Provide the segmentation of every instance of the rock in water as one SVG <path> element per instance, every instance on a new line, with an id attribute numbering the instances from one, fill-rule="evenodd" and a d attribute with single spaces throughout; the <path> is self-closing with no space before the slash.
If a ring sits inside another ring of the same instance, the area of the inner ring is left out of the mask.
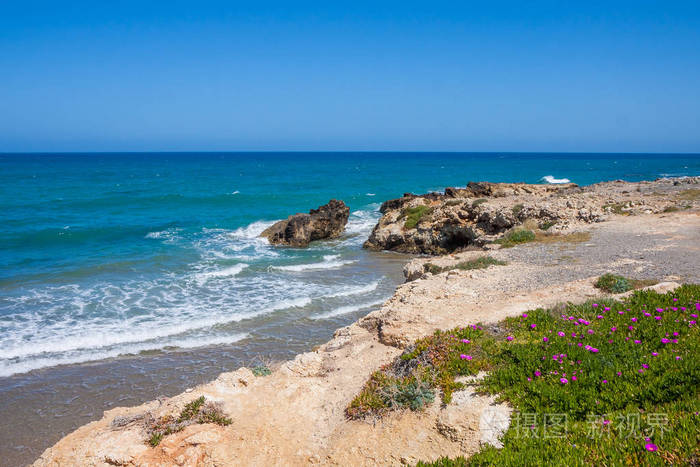
<path id="1" fill-rule="evenodd" d="M 303 247 L 308 246 L 309 242 L 316 240 L 337 237 L 342 233 L 349 218 L 349 209 L 343 201 L 333 199 L 317 209 L 313 209 L 307 214 L 301 213 L 293 215 L 284 220 L 278 222 L 262 232 L 260 236 L 268 239 L 271 244 L 280 245 L 287 245 L 295 247 Z"/>

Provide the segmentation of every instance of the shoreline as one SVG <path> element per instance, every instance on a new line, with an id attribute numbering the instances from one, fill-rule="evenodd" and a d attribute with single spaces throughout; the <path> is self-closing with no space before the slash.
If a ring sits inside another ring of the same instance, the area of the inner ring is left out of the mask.
<path id="1" fill-rule="evenodd" d="M 208 460 L 244 459 L 247 464 L 373 463 L 395 464 L 433 459 L 441 455 L 468 454 L 478 447 L 478 440 L 468 445 L 451 440 L 434 427 L 441 408 L 433 407 L 423 414 L 407 413 L 393 414 L 376 426 L 344 420 L 343 410 L 373 370 L 394 358 L 406 344 L 433 331 L 482 321 L 486 323 L 539 306 L 554 306 L 561 297 L 581 301 L 600 294 L 591 284 L 596 276 L 609 271 L 662 281 L 661 288 L 674 286 L 663 282 L 697 282 L 699 219 L 697 208 L 681 212 L 613 217 L 605 222 L 590 225 L 590 242 L 526 245 L 488 253 L 509 264 L 471 272 L 454 270 L 424 277 L 398 286 L 396 292 L 380 309 L 335 332 L 334 338 L 314 351 L 298 355 L 294 360 L 284 363 L 268 377 L 254 377 L 247 368 L 219 375 L 215 381 L 191 389 L 177 396 L 131 408 L 117 408 L 106 412 L 101 420 L 83 426 L 45 451 L 35 465 L 49 465 L 60 460 L 95 464 L 137 465 L 146 461 L 196 464 Z M 137 418 L 147 412 L 158 414 L 172 413 L 200 394 L 219 402 L 234 421 L 232 427 L 191 426 L 167 439 L 157 448 L 147 447 Z M 457 262 L 484 253 L 468 252 L 440 257 L 443 262 Z M 116 416 L 132 420 L 121 428 L 113 425 Z M 406 444 L 417 433 L 423 433 L 425 440 Z M 471 405 L 471 411 L 487 402 L 483 401 Z"/>

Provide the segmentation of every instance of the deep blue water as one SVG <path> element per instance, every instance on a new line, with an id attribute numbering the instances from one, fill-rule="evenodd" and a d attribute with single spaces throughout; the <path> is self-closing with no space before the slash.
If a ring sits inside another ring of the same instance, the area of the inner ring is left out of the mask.
<path id="1" fill-rule="evenodd" d="M 395 285 L 381 266 L 382 256 L 360 250 L 377 217 L 379 203 L 407 192 L 427 192 L 478 180 L 541 183 L 546 175 L 584 185 L 615 178 L 633 181 L 669 176 L 700 175 L 700 155 L 581 154 L 337 153 L 234 153 L 112 154 L 0 154 L 0 377 L 63 363 L 82 362 L 147 351 L 240 343 L 272 321 L 308 326 L 367 310 L 389 296 Z M 345 200 L 353 212 L 346 233 L 341 239 L 317 243 L 304 250 L 272 248 L 256 236 L 273 221 L 321 205 L 332 198 Z"/>

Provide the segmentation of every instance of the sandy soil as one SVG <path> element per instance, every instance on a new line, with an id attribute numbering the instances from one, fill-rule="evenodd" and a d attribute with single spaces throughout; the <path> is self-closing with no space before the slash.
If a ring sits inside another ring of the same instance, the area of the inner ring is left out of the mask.
<path id="1" fill-rule="evenodd" d="M 551 306 L 563 301 L 579 302 L 601 294 L 591 284 L 603 272 L 618 272 L 634 278 L 653 278 L 663 282 L 654 287 L 664 291 L 682 282 L 698 282 L 700 262 L 700 214 L 693 210 L 659 215 L 612 216 L 610 220 L 590 227 L 591 239 L 580 243 L 535 243 L 487 253 L 509 264 L 476 271 L 450 271 L 403 284 L 381 308 L 336 333 L 331 341 L 280 366 L 268 377 L 254 377 L 248 368 L 220 375 L 216 380 L 169 399 L 155 401 L 132 408 L 119 408 L 106 412 L 103 418 L 76 430 L 45 451 L 35 466 L 111 465 L 217 465 L 398 465 L 475 452 L 483 442 L 497 443 L 497 434 L 507 426 L 509 408 L 495 403 L 492 398 L 474 394 L 471 388 L 456 394 L 452 403 L 442 408 L 438 402 L 422 413 L 400 412 L 375 421 L 347 421 L 343 411 L 374 370 L 395 358 L 408 343 L 435 330 L 480 322 L 494 322 L 532 308 Z M 165 437 L 159 446 L 153 449 L 144 442 L 143 415 L 177 414 L 186 403 L 201 395 L 219 402 L 234 422 L 229 426 L 193 425 L 181 432 Z M 429 260 L 446 264 L 486 253 L 469 252 Z"/>

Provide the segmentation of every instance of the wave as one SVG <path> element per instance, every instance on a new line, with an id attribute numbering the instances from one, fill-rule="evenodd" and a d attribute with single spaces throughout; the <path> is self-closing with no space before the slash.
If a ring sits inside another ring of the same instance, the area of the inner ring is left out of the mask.
<path id="1" fill-rule="evenodd" d="M 0 361 L 0 377 L 6 377 L 42 368 L 70 364 L 82 363 L 129 355 L 133 355 L 148 351 L 168 349 L 185 349 L 198 348 L 219 345 L 229 345 L 251 337 L 246 332 L 231 335 L 219 336 L 204 336 L 176 339 L 165 342 L 148 342 L 133 344 L 126 346 L 119 346 L 115 348 L 100 348 L 79 352 L 69 352 L 58 356 L 35 358 L 22 361 Z"/>
<path id="2" fill-rule="evenodd" d="M 570 179 L 566 178 L 558 179 L 554 178 L 552 175 L 546 175 L 541 179 L 550 184 L 560 184 L 571 183 Z"/>
<path id="3" fill-rule="evenodd" d="M 294 272 L 299 272 L 313 270 L 322 270 L 339 268 L 346 265 L 356 263 L 356 260 L 337 260 L 341 255 L 327 255 L 323 257 L 323 261 L 315 263 L 309 263 L 296 265 L 278 266 L 270 266 L 270 269 Z"/>
<path id="4" fill-rule="evenodd" d="M 203 283 L 211 279 L 218 279 L 230 277 L 233 277 L 237 275 L 246 268 L 248 267 L 248 264 L 240 263 L 224 269 L 211 271 L 207 271 L 198 273 L 194 276 L 199 283 Z"/>
<path id="5" fill-rule="evenodd" d="M 324 313 L 313 315 L 309 318 L 316 320 L 321 319 L 326 319 L 358 311 L 372 307 L 384 303 L 385 299 L 381 299 L 370 302 L 361 303 L 357 304 L 342 306 L 329 311 Z"/>
<path id="6" fill-rule="evenodd" d="M 33 323 L 23 323 L 22 327 L 6 334 L 0 347 L 0 365 L 5 364 L 2 360 L 25 359 L 32 359 L 43 354 L 93 352 L 97 349 L 108 349 L 115 346 L 132 345 L 149 342 L 159 339 L 164 340 L 156 348 L 166 347 L 168 342 L 177 336 L 185 336 L 194 332 L 203 334 L 215 326 L 228 324 L 287 309 L 308 306 L 312 300 L 308 296 L 289 299 L 283 299 L 270 305 L 258 308 L 254 311 L 229 312 L 223 311 L 206 316 L 201 314 L 200 307 L 189 307 L 188 309 L 166 308 L 167 316 L 142 315 L 118 321 L 107 322 L 99 318 L 84 323 L 77 328 L 71 324 L 71 320 L 49 326 L 44 325 L 43 320 Z M 34 337 L 34 341 L 25 341 L 22 336 L 29 334 Z M 84 305 L 76 302 L 77 306 Z"/>
<path id="7" fill-rule="evenodd" d="M 332 298 L 343 297 L 362 294 L 369 293 L 377 289 L 379 285 L 380 281 L 376 281 L 364 286 L 354 287 L 350 287 L 328 295 L 324 295 L 324 298 Z"/>

